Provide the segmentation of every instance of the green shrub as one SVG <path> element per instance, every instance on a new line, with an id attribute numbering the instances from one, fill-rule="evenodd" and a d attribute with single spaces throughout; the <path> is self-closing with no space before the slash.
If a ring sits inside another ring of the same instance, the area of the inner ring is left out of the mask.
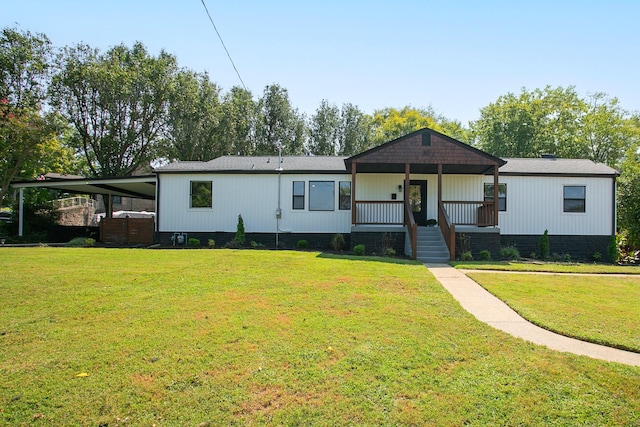
<path id="1" fill-rule="evenodd" d="M 543 260 L 549 258 L 550 252 L 550 246 L 549 241 L 548 230 L 545 230 L 543 234 L 540 239 L 539 246 L 540 256 Z"/>
<path id="2" fill-rule="evenodd" d="M 240 247 L 240 246 L 236 240 L 234 239 L 225 244 L 224 247 L 226 249 L 239 249 Z"/>
<path id="3" fill-rule="evenodd" d="M 387 257 L 394 257 L 396 256 L 396 252 L 394 248 L 390 247 L 386 247 L 384 251 L 384 256 Z"/>
<path id="4" fill-rule="evenodd" d="M 211 239 L 208 239 L 208 247 L 211 248 L 215 248 L 215 240 Z"/>
<path id="5" fill-rule="evenodd" d="M 531 252 L 529 256 L 530 258 L 535 260 L 537 258 L 537 254 L 535 252 Z"/>
<path id="6" fill-rule="evenodd" d="M 599 252 L 595 252 L 592 256 L 593 261 L 595 262 L 599 262 L 601 259 L 601 253 Z"/>
<path id="7" fill-rule="evenodd" d="M 359 256 L 363 256 L 365 253 L 365 246 L 364 244 L 361 244 L 354 246 L 353 250 L 354 254 L 355 255 Z"/>
<path id="8" fill-rule="evenodd" d="M 462 261 L 472 261 L 473 259 L 473 257 L 471 251 L 467 251 L 462 253 L 461 258 Z"/>
<path id="9" fill-rule="evenodd" d="M 571 262 L 571 255 L 568 253 L 567 253 L 563 255 L 563 258 L 564 262 Z"/>
<path id="10" fill-rule="evenodd" d="M 199 247 L 201 242 L 200 241 L 199 239 L 195 238 L 188 238 L 187 243 L 188 246 L 191 247 Z"/>
<path id="11" fill-rule="evenodd" d="M 306 249 L 308 248 L 308 244 L 307 240 L 301 239 L 303 240 L 298 240 L 296 246 L 299 249 Z"/>
<path id="12" fill-rule="evenodd" d="M 514 246 L 507 246 L 509 247 L 505 247 L 501 248 L 500 253 L 502 259 L 509 260 L 519 260 L 520 258 L 520 254 L 518 249 Z"/>
<path id="13" fill-rule="evenodd" d="M 331 241 L 331 245 L 332 247 L 335 251 L 339 251 L 343 250 L 346 245 L 346 243 L 344 237 L 341 233 L 336 233 L 333 237 Z"/>
<path id="14" fill-rule="evenodd" d="M 251 247 L 255 249 L 260 248 L 265 246 L 261 243 L 257 243 L 256 241 L 251 241 L 250 243 Z"/>
<path id="15" fill-rule="evenodd" d="M 614 263 L 618 262 L 618 260 L 620 256 L 620 252 L 618 243 L 618 239 L 616 235 L 611 235 L 610 240 L 607 248 L 607 252 L 609 259 L 610 263 Z"/>
<path id="16" fill-rule="evenodd" d="M 479 259 L 483 261 L 487 261 L 491 260 L 491 255 L 490 251 L 487 250 L 483 250 L 479 252 Z"/>
<path id="17" fill-rule="evenodd" d="M 239 246 L 243 246 L 245 243 L 246 239 L 245 232 L 244 223 L 243 219 L 241 215 L 238 215 L 237 231 L 236 232 L 235 236 L 235 240 Z"/>
<path id="18" fill-rule="evenodd" d="M 69 241 L 66 245 L 66 246 L 73 247 L 91 247 L 95 246 L 96 242 L 95 239 L 91 238 L 81 237 L 76 237 Z"/>

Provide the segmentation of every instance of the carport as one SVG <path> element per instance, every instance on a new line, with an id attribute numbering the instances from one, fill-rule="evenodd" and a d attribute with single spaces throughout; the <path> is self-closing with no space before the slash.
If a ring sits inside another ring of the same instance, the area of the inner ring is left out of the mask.
<path id="1" fill-rule="evenodd" d="M 152 200 L 156 200 L 157 191 L 156 176 L 152 175 L 110 178 L 89 178 L 52 174 L 48 174 L 35 181 L 12 182 L 12 187 L 19 190 L 19 198 L 18 235 L 23 236 L 23 204 L 25 188 L 40 188 L 55 189 L 77 194 L 101 194 L 105 198 L 106 218 L 112 218 L 112 200 L 113 196 L 131 197 Z"/>

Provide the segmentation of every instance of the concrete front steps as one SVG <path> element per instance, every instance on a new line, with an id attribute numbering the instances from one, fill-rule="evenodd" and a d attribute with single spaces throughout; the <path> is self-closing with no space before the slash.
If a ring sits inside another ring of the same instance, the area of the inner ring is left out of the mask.
<path id="1" fill-rule="evenodd" d="M 417 259 L 424 263 L 448 263 L 450 257 L 449 250 L 445 242 L 439 227 L 417 227 Z"/>

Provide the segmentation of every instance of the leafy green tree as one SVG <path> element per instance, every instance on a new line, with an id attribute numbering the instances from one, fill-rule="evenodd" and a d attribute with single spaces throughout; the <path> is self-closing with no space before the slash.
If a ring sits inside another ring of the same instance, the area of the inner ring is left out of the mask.
<path id="1" fill-rule="evenodd" d="M 371 116 L 365 114 L 355 105 L 348 103 L 342 106 L 340 118 L 341 118 L 338 154 L 348 156 L 354 155 L 366 150 L 372 146 L 372 120 Z"/>
<path id="2" fill-rule="evenodd" d="M 221 114 L 219 126 L 219 145 L 221 154 L 248 155 L 255 153 L 255 131 L 257 119 L 258 105 L 253 99 L 251 92 L 236 86 L 223 96 L 221 107 Z"/>
<path id="3" fill-rule="evenodd" d="M 311 153 L 318 155 L 335 155 L 340 149 L 340 130 L 341 124 L 340 111 L 337 106 L 331 104 L 326 100 L 322 100 L 320 106 L 310 120 L 309 127 L 309 138 L 308 147 Z"/>
<path id="4" fill-rule="evenodd" d="M 621 167 L 621 175 L 618 184 L 618 224 L 626 238 L 629 245 L 633 247 L 640 247 L 640 147 L 629 148 L 626 158 Z"/>
<path id="5" fill-rule="evenodd" d="M 392 108 L 387 108 L 375 111 L 372 120 L 373 146 L 382 144 L 423 128 L 428 128 L 439 131 L 442 130 L 435 119 L 436 113 L 430 109 L 426 110 L 416 109 L 407 106 L 399 110 Z"/>
<path id="6" fill-rule="evenodd" d="M 523 88 L 519 96 L 512 93 L 499 97 L 497 101 L 481 109 L 481 118 L 471 125 L 479 148 L 499 157 L 538 157 L 542 154 L 548 153 L 567 158 L 586 158 L 615 167 L 621 161 L 627 148 L 637 144 L 638 137 L 629 121 L 628 113 L 621 109 L 617 100 L 601 93 L 592 94 L 585 99 L 579 97 L 573 86 L 566 88 L 559 87 L 555 88 L 548 87 L 529 91 Z"/>
<path id="7" fill-rule="evenodd" d="M 52 53 L 49 39 L 43 34 L 33 34 L 6 27 L 0 34 L 0 208 L 5 201 L 11 181 L 16 178 L 31 179 L 38 175 L 49 171 L 66 172 L 72 168 L 73 153 L 62 146 L 59 129 L 65 126 L 55 114 L 43 115 L 41 107 L 45 100 L 49 69 L 52 61 Z"/>
<path id="8" fill-rule="evenodd" d="M 220 92 L 217 86 L 210 81 L 207 74 L 199 74 L 186 70 L 180 70 L 176 75 L 173 81 L 168 107 L 167 122 L 167 128 L 168 158 L 189 161 L 208 161 L 224 153 L 224 149 L 219 144 L 218 129 L 221 116 Z"/>
<path id="9" fill-rule="evenodd" d="M 167 115 L 172 83 L 177 70 L 176 58 L 163 51 L 156 57 L 150 56 L 145 47 L 140 43 L 135 43 L 132 49 L 120 44 L 102 54 L 86 45 L 65 48 L 59 59 L 59 70 L 53 78 L 51 89 L 51 99 L 53 106 L 73 124 L 79 136 L 79 149 L 85 157 L 92 175 L 104 177 L 129 175 L 140 169 L 148 166 L 151 160 L 158 156 L 159 145 L 166 132 Z"/>
<path id="10" fill-rule="evenodd" d="M 260 155 L 275 154 L 281 146 L 283 154 L 290 155 L 302 154 L 305 142 L 306 130 L 304 119 L 292 106 L 289 99 L 287 90 L 276 84 L 265 86 L 262 98 L 258 101 L 258 115 L 257 120 L 255 154 Z"/>

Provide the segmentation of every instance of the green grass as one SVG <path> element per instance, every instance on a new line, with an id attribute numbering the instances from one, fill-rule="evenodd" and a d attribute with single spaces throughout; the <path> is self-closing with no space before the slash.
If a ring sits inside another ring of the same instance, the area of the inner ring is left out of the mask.
<path id="1" fill-rule="evenodd" d="M 544 328 L 569 336 L 588 341 L 640 352 L 640 276 L 619 277 L 605 276 L 582 276 L 577 280 L 576 276 L 560 275 L 550 275 L 471 273 L 470 277 L 506 303 L 528 320 Z"/>
<path id="2" fill-rule="evenodd" d="M 609 264 L 567 263 L 537 262 L 497 261 L 475 261 L 465 262 L 458 261 L 450 263 L 457 269 L 509 271 L 546 272 L 556 273 L 607 274 L 636 274 L 640 275 L 640 266 L 622 266 Z"/>
<path id="3" fill-rule="evenodd" d="M 0 425 L 82 425 L 185 426 L 210 425 L 472 425 L 614 425 L 627 426 L 640 424 L 640 368 L 559 353 L 514 338 L 481 323 L 464 311 L 421 265 L 321 256 L 312 252 L 211 250 L 123 250 L 88 248 L 1 248 L 0 253 L 0 374 Z"/>

